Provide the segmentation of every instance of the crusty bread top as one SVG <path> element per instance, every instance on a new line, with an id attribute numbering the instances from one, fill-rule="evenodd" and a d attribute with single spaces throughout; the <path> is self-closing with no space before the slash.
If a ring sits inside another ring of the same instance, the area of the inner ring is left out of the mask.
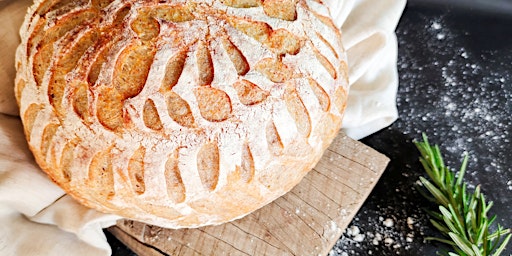
<path id="1" fill-rule="evenodd" d="M 102 211 L 169 228 L 192 227 L 221 223 L 241 217 L 261 207 L 290 190 L 316 163 L 339 130 L 347 96 L 347 66 L 340 33 L 330 18 L 328 9 L 318 0 L 206 0 L 182 1 L 39 0 L 30 8 L 21 30 L 22 42 L 17 52 L 16 95 L 29 145 L 42 169 L 68 193 L 84 204 Z"/>

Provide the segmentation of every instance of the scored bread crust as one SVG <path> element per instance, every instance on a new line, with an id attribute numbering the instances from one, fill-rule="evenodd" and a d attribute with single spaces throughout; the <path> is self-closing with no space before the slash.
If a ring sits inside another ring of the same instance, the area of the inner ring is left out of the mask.
<path id="1" fill-rule="evenodd" d="M 22 41 L 17 51 L 17 73 L 15 90 L 28 143 L 40 167 L 65 191 L 83 204 L 101 211 L 168 228 L 196 227 L 222 223 L 239 218 L 267 204 L 292 189 L 312 169 L 339 131 L 347 97 L 348 83 L 346 56 L 341 43 L 341 33 L 331 20 L 328 8 L 319 0 L 201 0 L 187 1 L 37 0 L 29 10 L 20 32 Z"/>

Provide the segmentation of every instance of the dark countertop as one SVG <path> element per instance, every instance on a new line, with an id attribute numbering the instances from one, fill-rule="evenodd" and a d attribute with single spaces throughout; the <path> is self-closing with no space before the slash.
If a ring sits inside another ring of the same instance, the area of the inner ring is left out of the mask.
<path id="1" fill-rule="evenodd" d="M 470 158 L 466 179 L 473 187 L 480 184 L 488 200 L 495 201 L 490 213 L 498 215 L 497 222 L 506 227 L 512 227 L 512 147 L 510 142 L 512 130 L 512 2 L 505 0 L 482 1 L 478 0 L 454 1 L 449 4 L 442 4 L 435 0 L 410 0 L 397 29 L 399 48 L 398 66 L 400 81 L 397 103 L 399 111 L 399 119 L 391 126 L 361 141 L 386 155 L 392 160 L 382 178 L 349 227 L 349 231 L 339 240 L 331 254 L 336 255 L 431 255 L 444 248 L 441 244 L 424 242 L 426 236 L 439 235 L 430 225 L 421 208 L 432 206 L 415 191 L 414 184 L 424 173 L 418 162 L 418 154 L 411 140 L 421 139 L 421 132 L 427 133 L 431 142 L 439 144 L 449 166 L 458 169 L 464 151 L 468 151 Z M 109 240 L 113 248 L 113 255 L 134 255 L 109 234 Z M 511 243 L 503 256 L 512 254 Z"/>
<path id="2" fill-rule="evenodd" d="M 421 139 L 421 133 L 425 132 L 432 143 L 439 144 L 450 167 L 458 170 L 464 150 L 469 152 L 470 158 L 466 179 L 473 186 L 480 184 L 484 194 L 495 204 L 490 213 L 498 215 L 497 222 L 506 227 L 512 227 L 512 147 L 510 142 L 512 135 L 512 11 L 505 17 L 501 11 L 488 7 L 482 8 L 480 4 L 462 6 L 457 3 L 452 5 L 434 5 L 412 0 L 408 5 L 397 30 L 399 45 L 398 67 L 400 80 L 397 103 L 399 111 L 399 119 L 389 127 L 361 141 L 390 157 L 391 163 L 378 184 L 350 226 L 365 237 L 346 233 L 336 245 L 333 255 L 435 255 L 435 251 L 443 249 L 440 244 L 424 242 L 424 237 L 439 234 L 433 230 L 421 208 L 432 206 L 414 190 L 414 184 L 424 172 L 417 161 L 419 155 L 411 141 Z M 511 255 L 512 244 L 508 244 L 508 250 L 501 255 Z"/>

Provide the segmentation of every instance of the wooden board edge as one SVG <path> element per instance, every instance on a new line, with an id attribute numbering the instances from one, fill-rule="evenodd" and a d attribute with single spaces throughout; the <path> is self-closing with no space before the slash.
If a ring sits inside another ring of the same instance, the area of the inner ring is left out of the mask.
<path id="1" fill-rule="evenodd" d="M 377 172 L 377 177 L 375 181 L 372 185 L 371 188 L 366 191 L 363 195 L 365 199 L 358 203 L 357 207 L 355 207 L 355 211 L 354 211 L 347 215 L 347 219 L 353 220 L 355 216 L 359 212 L 361 208 L 364 204 L 369 196 L 372 192 L 380 179 L 384 173 L 390 161 L 390 159 L 384 155 L 382 153 L 382 156 L 384 156 L 386 160 L 382 166 L 376 168 Z M 323 252 L 323 255 L 329 255 L 329 253 L 336 244 L 337 242 L 342 236 L 345 231 L 348 227 L 349 224 L 350 226 L 351 220 L 344 225 L 345 226 L 340 226 L 340 231 L 337 235 L 338 239 L 333 240 L 331 244 L 325 249 L 327 250 Z"/>

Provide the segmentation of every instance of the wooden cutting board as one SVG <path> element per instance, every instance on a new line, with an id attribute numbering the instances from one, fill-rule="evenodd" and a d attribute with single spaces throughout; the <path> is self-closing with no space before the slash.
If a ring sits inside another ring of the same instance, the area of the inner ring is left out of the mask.
<path id="1" fill-rule="evenodd" d="M 212 226 L 194 229 L 171 230 L 127 220 L 119 221 L 116 226 L 109 228 L 110 232 L 139 255 L 273 255 L 327 255 L 370 193 L 389 162 L 388 158 L 365 145 L 351 139 L 340 133 L 318 164 L 292 191 L 257 211 L 239 220 L 218 226 Z"/>

